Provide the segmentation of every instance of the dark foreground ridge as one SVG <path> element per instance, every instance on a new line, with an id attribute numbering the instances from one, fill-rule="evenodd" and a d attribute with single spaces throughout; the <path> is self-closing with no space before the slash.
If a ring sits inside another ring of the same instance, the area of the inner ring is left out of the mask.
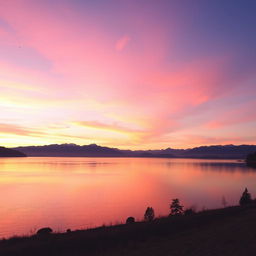
<path id="1" fill-rule="evenodd" d="M 247 155 L 256 152 L 256 145 L 223 145 L 203 146 L 190 149 L 177 149 L 169 148 L 158 150 L 121 150 L 117 148 L 104 147 L 94 144 L 80 146 L 75 144 L 51 144 L 53 145 L 38 146 L 34 146 L 18 147 L 13 149 L 19 150 L 29 156 L 41 156 L 64 157 L 147 157 L 170 158 L 174 157 L 191 158 L 202 158 L 225 159 L 245 159 Z"/>
<path id="2" fill-rule="evenodd" d="M 150 222 L 140 222 L 114 226 L 104 227 L 80 231 L 68 231 L 67 233 L 36 235 L 29 237 L 18 237 L 0 241 L 0 255 L 8 256 L 57 255 L 69 256 L 92 255 L 110 256 L 121 255 L 127 256 L 148 255 L 156 255 L 160 256 L 169 255 L 183 256 L 187 255 L 194 256 L 217 255 L 234 256 L 255 255 L 256 247 L 255 239 L 256 237 L 256 206 L 254 203 L 246 206 L 237 206 L 214 210 L 210 210 L 192 214 L 185 216 L 175 216 L 160 218 Z"/>
<path id="3" fill-rule="evenodd" d="M 20 152 L 17 150 L 7 148 L 3 147 L 0 147 L 0 157 L 26 157 L 26 155 L 24 153 Z"/>

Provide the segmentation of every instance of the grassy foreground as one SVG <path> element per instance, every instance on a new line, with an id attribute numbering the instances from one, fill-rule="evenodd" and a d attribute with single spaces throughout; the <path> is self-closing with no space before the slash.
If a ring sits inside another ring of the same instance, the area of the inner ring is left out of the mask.
<path id="1" fill-rule="evenodd" d="M 151 256 L 155 255 L 159 256 L 166 255 L 197 255 L 219 255 L 231 256 L 242 255 L 255 255 L 256 251 L 256 204 L 245 207 L 236 206 L 223 209 L 205 211 L 189 216 L 174 216 L 166 218 L 157 219 L 148 223 L 142 222 L 124 225 L 97 228 L 95 229 L 56 234 L 15 238 L 0 241 L 0 255 L 8 256 L 11 255 L 33 256 L 40 255 L 68 255 L 72 256 L 79 255 L 121 255 L 128 256 L 147 255 Z"/>

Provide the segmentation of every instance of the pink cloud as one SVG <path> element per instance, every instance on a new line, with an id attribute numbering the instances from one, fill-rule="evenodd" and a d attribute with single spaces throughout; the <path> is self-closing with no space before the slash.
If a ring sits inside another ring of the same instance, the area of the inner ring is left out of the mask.
<path id="1" fill-rule="evenodd" d="M 249 102 L 231 109 L 225 110 L 220 112 L 218 116 L 216 116 L 215 120 L 209 122 L 205 124 L 205 127 L 212 129 L 220 129 L 226 126 L 230 126 L 240 124 L 244 124 L 250 122 L 256 122 L 256 116 L 254 112 L 255 112 L 256 105 L 254 101 L 253 102 Z"/>
<path id="2" fill-rule="evenodd" d="M 209 58 L 198 55 L 196 59 L 177 64 L 171 55 L 175 50 L 172 40 L 168 39 L 166 35 L 171 31 L 173 39 L 179 31 L 172 25 L 166 29 L 159 20 L 152 21 L 150 14 L 129 12 L 123 18 L 127 27 L 123 29 L 128 33 L 117 40 L 119 32 L 109 30 L 87 10 L 82 15 L 67 2 L 57 6 L 57 13 L 42 2 L 36 1 L 13 0 L 2 2 L 0 16 L 15 31 L 15 35 L 25 47 L 32 49 L 37 52 L 39 58 L 46 59 L 50 64 L 48 69 L 39 71 L 32 68 L 25 68 L 17 63 L 0 63 L 0 75 L 4 74 L 6 80 L 13 82 L 11 86 L 6 85 L 4 91 L 6 96 L 25 101 L 32 105 L 36 102 L 44 103 L 45 110 L 41 108 L 42 115 L 35 120 L 34 127 L 43 116 L 48 123 L 50 115 L 62 122 L 75 122 L 75 120 L 84 120 L 80 125 L 108 130 L 114 130 L 135 134 L 135 143 L 150 142 L 154 143 L 165 140 L 168 134 L 184 129 L 184 120 L 198 110 L 198 107 L 215 100 L 230 92 L 236 83 L 243 81 L 244 77 L 231 77 L 229 72 L 232 65 L 232 55 Z M 211 123 L 207 120 L 207 128 L 220 126 L 228 124 L 235 124 L 238 115 L 241 123 L 253 120 L 251 112 L 244 117 L 236 109 L 232 114 L 227 114 Z M 80 103 L 92 100 L 100 103 L 104 106 L 90 113 L 87 105 Z M 46 106 L 51 102 L 59 103 L 59 108 L 50 108 Z M 0 37 L 8 38 L 6 31 L 0 31 Z M 95 122 L 88 121 L 95 115 Z"/>
<path id="3" fill-rule="evenodd" d="M 129 36 L 126 35 L 117 40 L 115 47 L 117 51 L 122 51 L 127 45 L 131 39 Z"/>
<path id="4" fill-rule="evenodd" d="M 10 124 L 0 123 L 0 133 L 7 134 L 11 134 L 21 136 L 40 136 L 45 135 L 45 133 L 40 131 L 36 130 L 21 126 L 13 124 Z"/>

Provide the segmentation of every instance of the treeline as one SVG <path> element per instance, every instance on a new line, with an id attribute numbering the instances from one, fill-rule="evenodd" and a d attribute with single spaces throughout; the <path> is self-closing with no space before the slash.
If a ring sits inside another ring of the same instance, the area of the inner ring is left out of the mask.
<path id="1" fill-rule="evenodd" d="M 184 206 L 180 204 L 180 200 L 177 198 L 173 199 L 170 205 L 170 211 L 169 216 L 174 216 L 191 215 L 196 213 L 196 210 L 192 207 L 185 209 L 184 210 Z M 255 203 L 255 200 L 253 200 L 250 193 L 249 193 L 247 188 L 245 188 L 245 189 L 241 196 L 239 200 L 239 205 L 242 206 L 251 205 L 249 204 Z M 153 208 L 154 207 L 147 207 L 147 208 L 144 214 L 144 221 L 149 222 L 153 221 L 155 218 L 155 212 Z M 136 222 L 134 217 L 128 217 L 126 221 L 127 224 Z M 227 203 L 224 197 L 223 197 L 222 201 L 224 208 L 227 206 Z"/>

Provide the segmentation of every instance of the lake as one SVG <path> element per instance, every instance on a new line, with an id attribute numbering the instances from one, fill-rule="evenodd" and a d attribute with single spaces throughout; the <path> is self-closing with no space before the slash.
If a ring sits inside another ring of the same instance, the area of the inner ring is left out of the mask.
<path id="1" fill-rule="evenodd" d="M 198 210 L 222 207 L 222 197 L 224 196 L 228 205 L 238 204 L 239 198 L 246 186 L 254 198 L 256 194 L 256 171 L 235 160 L 170 159 L 148 158 L 105 158 L 29 157 L 27 158 L 0 158 L 0 237 L 9 237 L 15 235 L 27 235 L 34 234 L 38 228 L 49 226 L 55 231 L 64 231 L 69 228 L 73 230 L 124 222 L 128 216 L 133 216 L 137 219 L 142 219 L 147 206 L 153 207 L 157 216 L 167 215 L 172 198 L 180 198 L 181 204 L 187 207 L 194 206 Z"/>

